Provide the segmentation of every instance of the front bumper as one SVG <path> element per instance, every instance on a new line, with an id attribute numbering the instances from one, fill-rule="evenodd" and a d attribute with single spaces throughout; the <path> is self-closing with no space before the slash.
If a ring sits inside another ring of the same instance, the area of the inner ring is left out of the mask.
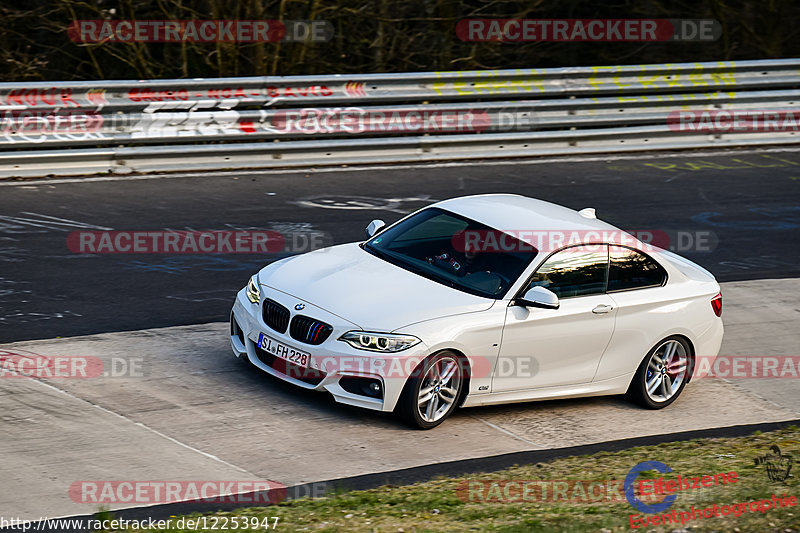
<path id="1" fill-rule="evenodd" d="M 252 304 L 242 289 L 237 295 L 231 314 L 230 342 L 235 357 L 245 357 L 257 368 L 280 379 L 302 388 L 329 392 L 337 402 L 380 411 L 393 411 L 408 378 L 419 363 L 429 355 L 429 348 L 422 342 L 411 348 L 395 354 L 383 354 L 358 350 L 338 339 L 344 332 L 359 328 L 307 302 L 302 314 L 324 321 L 333 326 L 333 332 L 326 341 L 316 346 L 303 343 L 270 328 L 263 320 L 261 304 Z M 308 372 L 267 354 L 256 345 L 260 333 L 311 355 Z M 361 378 L 381 381 L 382 398 L 369 397 L 365 394 L 353 392 L 352 378 Z M 267 290 L 269 298 L 276 301 L 291 311 L 298 299 L 262 286 L 262 300 Z"/>

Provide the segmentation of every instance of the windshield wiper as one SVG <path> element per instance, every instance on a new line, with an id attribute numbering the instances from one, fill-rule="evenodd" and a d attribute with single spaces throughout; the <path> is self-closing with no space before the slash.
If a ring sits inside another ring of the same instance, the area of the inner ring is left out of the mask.
<path id="1" fill-rule="evenodd" d="M 390 255 L 383 251 L 376 248 L 372 246 L 367 243 L 361 243 L 362 250 L 363 249 L 369 253 L 394 264 L 397 264 Z"/>
<path id="2" fill-rule="evenodd" d="M 437 281 L 448 286 L 452 288 L 456 288 L 456 283 L 449 279 L 445 277 L 439 275 L 427 269 L 408 263 L 404 263 L 403 267 L 421 276 L 434 281 Z"/>

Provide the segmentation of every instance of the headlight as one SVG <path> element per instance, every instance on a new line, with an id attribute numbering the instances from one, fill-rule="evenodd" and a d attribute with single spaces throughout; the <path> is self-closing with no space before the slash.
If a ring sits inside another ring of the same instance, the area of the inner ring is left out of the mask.
<path id="1" fill-rule="evenodd" d="M 421 342 L 418 338 L 408 335 L 403 335 L 380 333 L 357 331 L 351 331 L 342 335 L 339 339 L 346 342 L 355 348 L 363 350 L 382 352 L 396 352 L 404 350 L 413 346 Z"/>
<path id="2" fill-rule="evenodd" d="M 248 299 L 253 303 L 259 303 L 260 299 L 260 291 L 258 283 L 258 278 L 255 274 L 249 281 L 246 288 L 246 294 Z"/>

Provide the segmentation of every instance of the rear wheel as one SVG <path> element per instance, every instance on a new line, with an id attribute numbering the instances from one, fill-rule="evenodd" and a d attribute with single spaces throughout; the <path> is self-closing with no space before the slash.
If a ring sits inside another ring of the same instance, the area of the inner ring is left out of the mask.
<path id="1" fill-rule="evenodd" d="M 397 414 L 412 426 L 423 429 L 430 429 L 439 425 L 455 410 L 466 378 L 465 369 L 461 358 L 452 352 L 443 351 L 423 361 L 408 380 L 397 406 Z"/>
<path id="2" fill-rule="evenodd" d="M 683 390 L 691 373 L 693 363 L 691 347 L 686 339 L 678 336 L 672 336 L 662 340 L 647 354 L 638 369 L 628 389 L 627 397 L 633 401 L 647 408 L 654 409 L 660 409 L 669 405 L 676 400 Z"/>

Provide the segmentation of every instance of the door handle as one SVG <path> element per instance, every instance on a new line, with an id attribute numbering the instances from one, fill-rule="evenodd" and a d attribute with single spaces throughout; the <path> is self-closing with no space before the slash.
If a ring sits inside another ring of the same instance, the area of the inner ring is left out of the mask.
<path id="1" fill-rule="evenodd" d="M 597 306 L 591 311 L 595 314 L 604 314 L 610 312 L 613 308 L 612 306 L 604 304 L 601 304 Z"/>

